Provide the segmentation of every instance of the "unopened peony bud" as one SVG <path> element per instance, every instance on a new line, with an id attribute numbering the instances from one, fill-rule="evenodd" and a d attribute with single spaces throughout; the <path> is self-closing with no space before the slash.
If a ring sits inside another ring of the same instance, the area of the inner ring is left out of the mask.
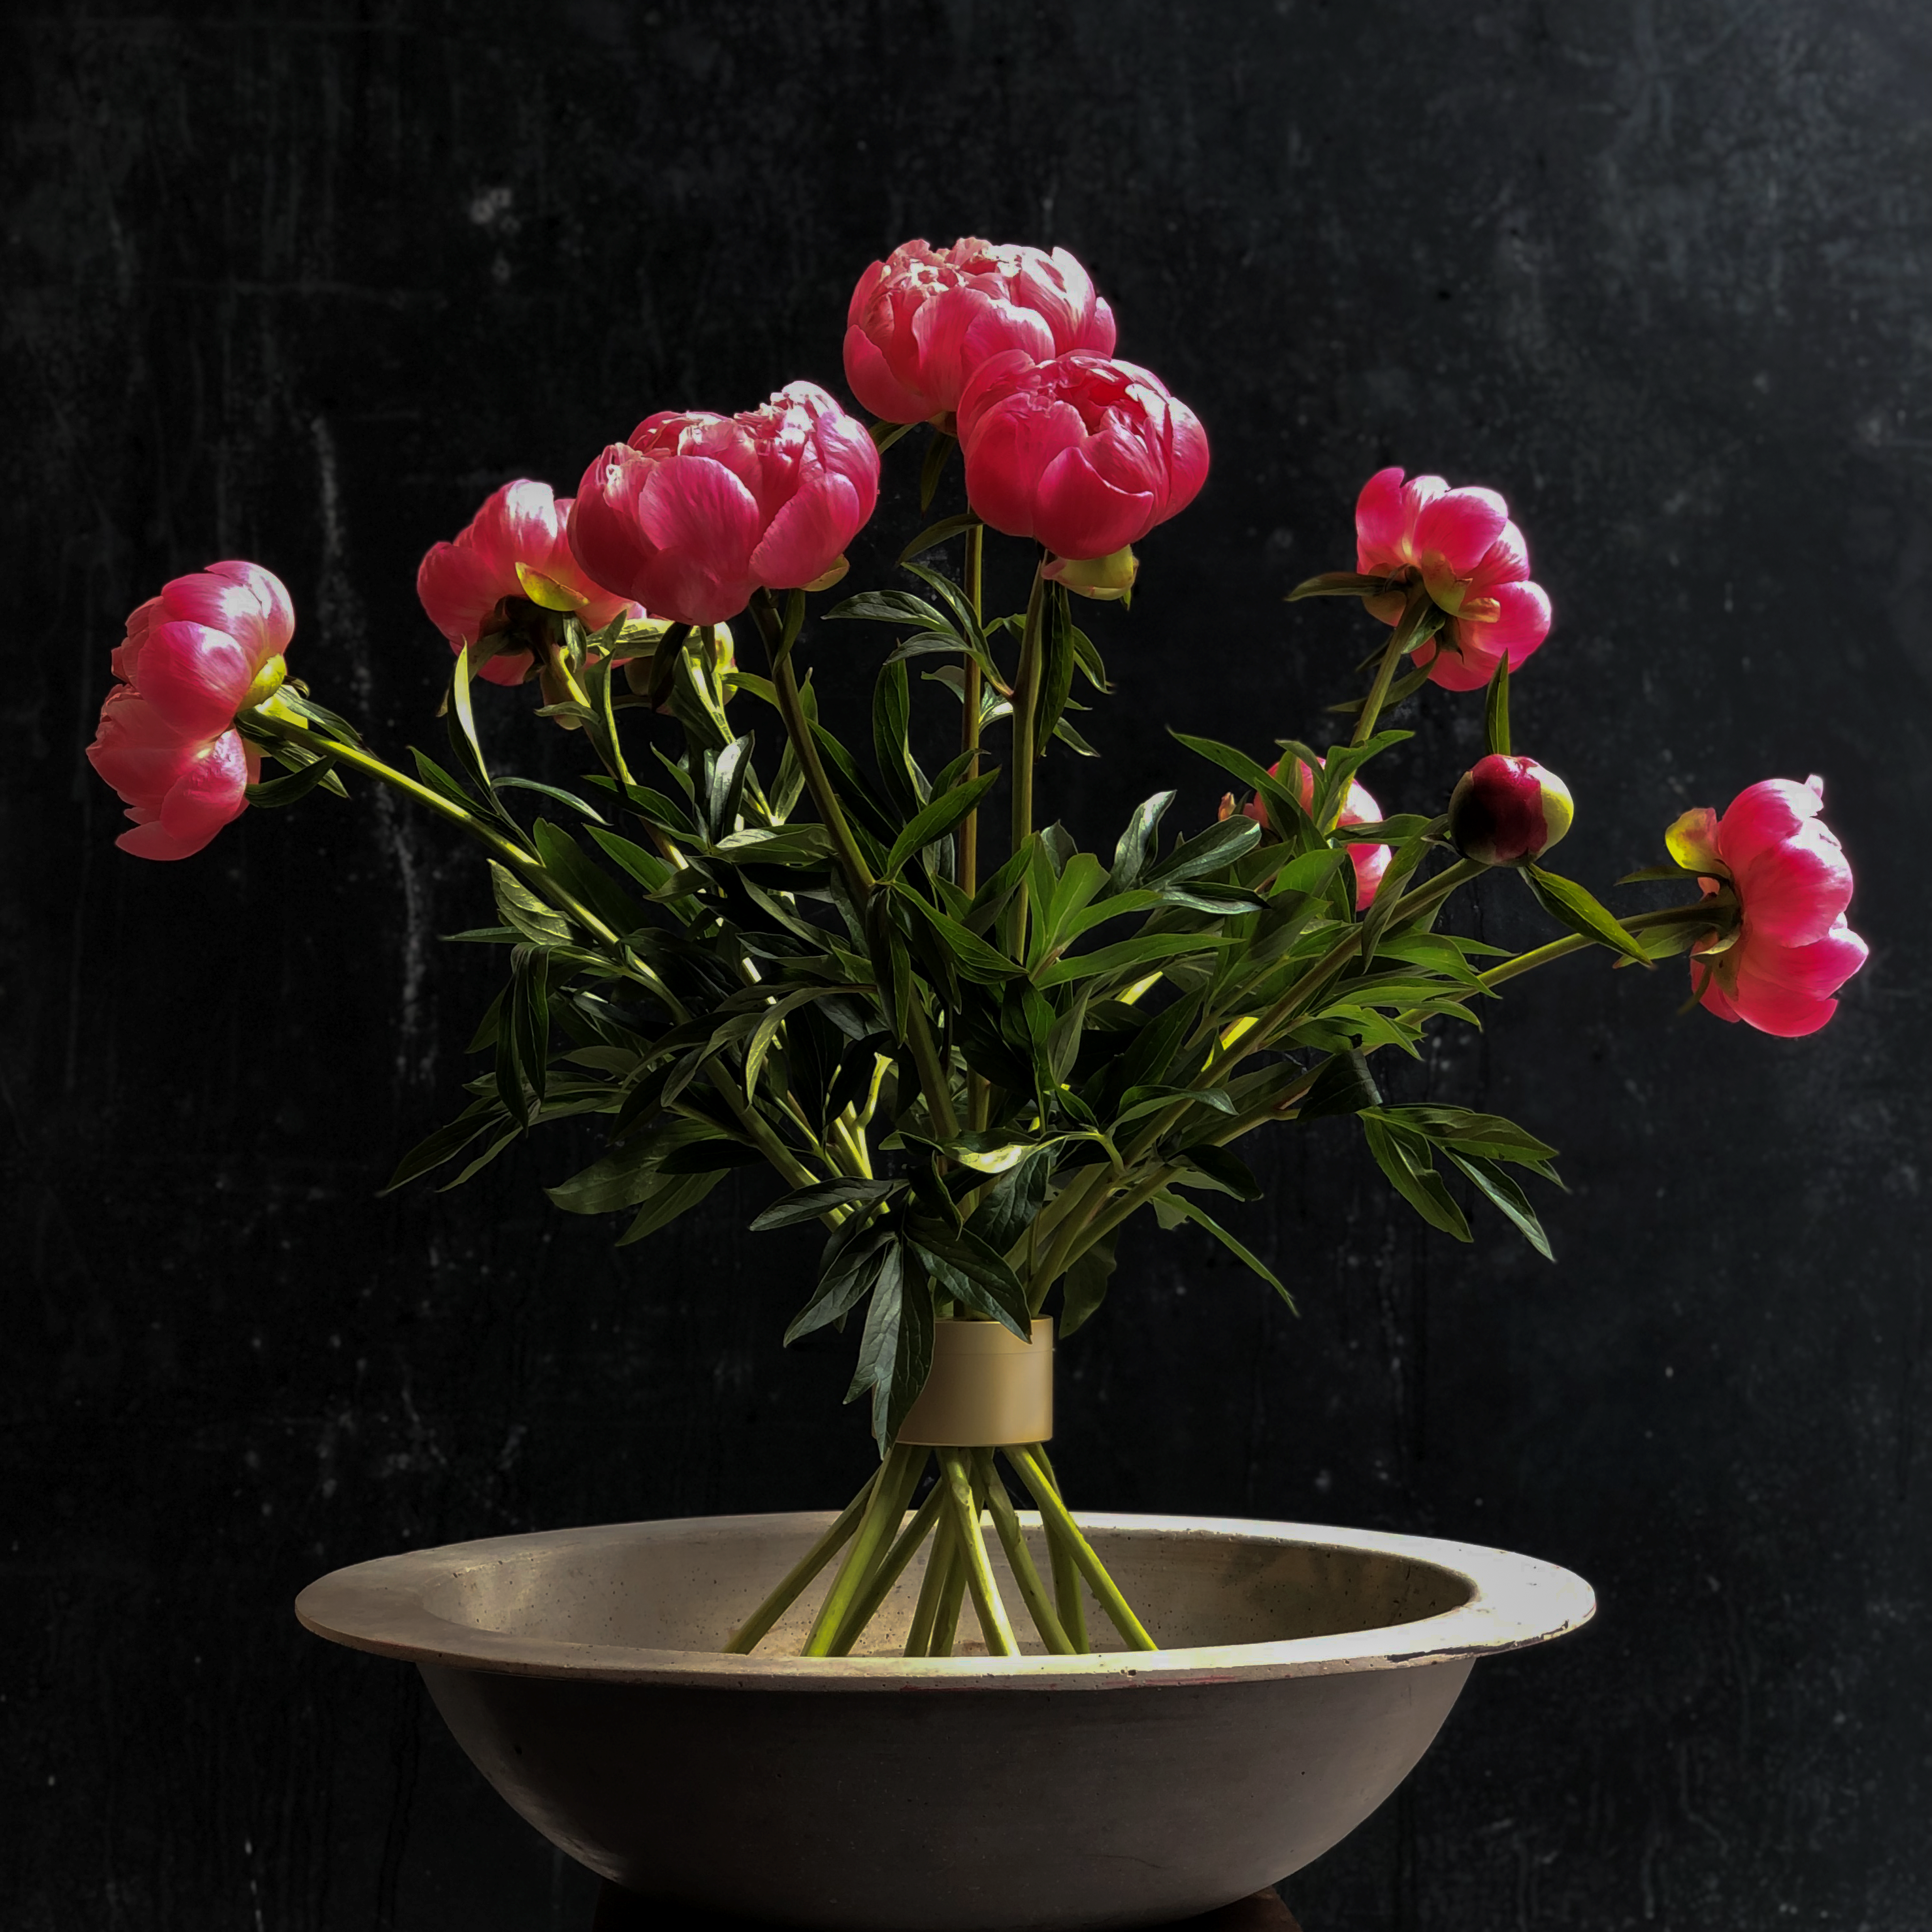
<path id="1" fill-rule="evenodd" d="M 1449 806 L 1449 837 L 1463 856 L 1489 866 L 1520 865 L 1534 861 L 1566 835 L 1574 820 L 1574 804 L 1569 790 L 1560 778 L 1528 758 L 1493 754 L 1484 758 L 1457 782 Z"/>
<path id="2" fill-rule="evenodd" d="M 1138 572 L 1138 561 L 1130 544 L 1103 556 L 1086 560 L 1055 558 L 1045 566 L 1042 574 L 1047 579 L 1062 584 L 1069 591 L 1096 601 L 1130 601 Z"/>

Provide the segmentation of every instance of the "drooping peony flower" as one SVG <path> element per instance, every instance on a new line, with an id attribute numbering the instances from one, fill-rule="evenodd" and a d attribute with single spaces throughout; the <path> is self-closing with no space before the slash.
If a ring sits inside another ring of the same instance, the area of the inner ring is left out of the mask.
<path id="1" fill-rule="evenodd" d="M 848 383 L 862 406 L 887 422 L 909 424 L 943 417 L 957 409 L 964 387 L 982 364 L 1000 352 L 1015 350 L 1040 362 L 1076 350 L 1111 356 L 1116 339 L 1113 315 L 1082 266 L 1066 250 L 991 244 L 976 238 L 964 238 L 937 250 L 922 239 L 905 243 L 862 274 L 850 298 L 843 356 Z"/>
<path id="2" fill-rule="evenodd" d="M 1448 812 L 1449 838 L 1463 856 L 1491 866 L 1516 866 L 1534 861 L 1568 834 L 1574 818 L 1574 800 L 1567 785 L 1555 775 L 1526 757 L 1492 754 L 1481 760 L 1460 779 L 1451 795 Z"/>
<path id="3" fill-rule="evenodd" d="M 1104 558 L 1136 542 L 1191 502 L 1205 480 L 1209 465 L 1208 444 L 1200 422 L 1152 374 L 1136 365 L 1078 352 L 1040 364 L 1013 350 L 985 363 L 962 394 L 957 416 L 970 504 L 987 524 L 1010 536 L 1034 537 L 1060 559 Z"/>
<path id="4" fill-rule="evenodd" d="M 251 562 L 225 561 L 173 580 L 131 614 L 111 664 L 118 682 L 108 694 L 88 757 L 98 773 L 122 796 L 134 827 L 116 840 L 122 848 L 140 856 L 168 860 L 193 856 L 245 808 L 244 789 L 259 771 L 259 755 L 232 727 L 235 716 L 271 697 L 286 675 L 283 654 L 293 631 L 294 612 L 285 586 L 272 574 Z"/>
<path id="5" fill-rule="evenodd" d="M 1348 849 L 1357 879 L 1356 910 L 1365 910 L 1372 904 L 1392 854 L 1386 843 L 1351 844 Z M 1384 814 L 1376 801 L 1359 782 L 1352 780 L 1336 824 L 1343 827 L 1381 822 Z M 1312 809 L 1314 801 L 1314 776 L 1306 765 L 1298 759 L 1294 760 L 1295 794 L 1304 811 Z M 1265 830 L 1274 830 L 1264 801 L 1257 795 L 1240 809 Z M 1224 800 L 1220 816 L 1223 820 L 1232 815 L 1234 802 L 1232 794 Z M 1270 767 L 1270 776 L 1279 778 L 1286 758 Z"/>
<path id="6" fill-rule="evenodd" d="M 1362 574 L 1422 582 L 1446 620 L 1440 632 L 1413 654 L 1417 667 L 1429 666 L 1432 681 L 1448 689 L 1468 690 L 1486 685 L 1502 658 L 1516 670 L 1546 639 L 1552 620 L 1549 598 L 1529 578 L 1526 542 L 1497 492 L 1478 487 L 1450 489 L 1440 476 L 1419 476 L 1405 481 L 1400 467 L 1378 471 L 1363 488 L 1357 505 L 1358 569 Z M 1405 600 L 1400 590 L 1364 600 L 1370 611 L 1392 625 L 1400 617 Z"/>
<path id="7" fill-rule="evenodd" d="M 436 543 L 425 554 L 418 569 L 417 592 L 427 615 L 456 651 L 488 638 L 504 638 L 506 644 L 479 666 L 482 676 L 499 684 L 517 685 L 530 674 L 534 662 L 532 649 L 511 647 L 509 638 L 532 638 L 534 610 L 575 613 L 593 632 L 628 610 L 641 620 L 645 613 L 627 598 L 608 592 L 586 574 L 570 550 L 566 534 L 572 499 L 555 499 L 549 484 L 520 478 L 494 490 L 453 542 Z"/>
<path id="8" fill-rule="evenodd" d="M 1802 785 L 1782 778 L 1763 781 L 1745 788 L 1720 817 L 1711 808 L 1697 808 L 1680 816 L 1666 832 L 1666 844 L 1678 863 L 1700 872 L 1706 898 L 1734 894 L 1738 923 L 1730 938 L 1702 940 L 1692 950 L 1691 973 L 1702 1005 L 1720 1018 L 1785 1038 L 1805 1036 L 1822 1027 L 1836 1010 L 1835 993 L 1864 963 L 1869 950 L 1844 921 L 1853 886 L 1852 873 L 1838 839 L 1821 821 L 1823 781 L 1814 774 Z"/>
<path id="9" fill-rule="evenodd" d="M 610 446 L 585 472 L 569 521 L 570 548 L 587 574 L 676 622 L 713 625 L 742 610 L 756 589 L 823 588 L 844 572 L 844 548 L 871 516 L 877 500 L 880 460 L 870 434 L 821 388 L 803 381 L 788 386 L 760 407 L 728 418 L 704 412 L 658 412 L 638 425 L 627 443 Z"/>

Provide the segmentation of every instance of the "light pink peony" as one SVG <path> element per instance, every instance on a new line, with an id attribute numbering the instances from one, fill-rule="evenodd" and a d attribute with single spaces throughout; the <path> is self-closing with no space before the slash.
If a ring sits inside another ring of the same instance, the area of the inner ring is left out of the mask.
<path id="1" fill-rule="evenodd" d="M 584 571 L 676 622 L 715 625 L 742 610 L 756 589 L 820 588 L 844 573 L 843 549 L 871 516 L 877 500 L 880 460 L 870 434 L 821 388 L 804 382 L 792 383 L 760 407 L 728 418 L 704 412 L 660 412 L 640 423 L 626 444 L 610 446 L 585 472 L 570 520 L 569 544 Z"/>
<path id="2" fill-rule="evenodd" d="M 1107 556 L 1134 543 L 1186 506 L 1202 488 L 1209 468 L 1208 444 L 1199 420 L 1150 373 L 1136 365 L 1078 352 L 1038 364 L 1019 351 L 1009 351 L 983 364 L 960 398 L 958 418 L 969 503 L 988 525 L 1008 535 L 1035 538 L 1058 557 L 1082 560 Z"/>
<path id="3" fill-rule="evenodd" d="M 295 622 L 289 594 L 278 578 L 251 562 L 226 560 L 172 581 L 129 616 L 124 640 L 111 658 L 118 682 L 107 695 L 88 756 L 97 772 L 122 798 L 134 826 L 116 841 L 122 848 L 142 857 L 167 860 L 191 856 L 244 808 L 244 788 L 259 771 L 259 755 L 232 727 L 234 716 L 273 694 L 286 675 L 283 656 Z"/>
<path id="4" fill-rule="evenodd" d="M 1386 843 L 1352 843 L 1348 849 L 1357 878 L 1356 910 L 1365 910 L 1372 904 L 1392 854 Z M 1344 806 L 1336 818 L 1337 826 L 1345 827 L 1380 822 L 1384 815 L 1378 803 L 1359 782 L 1351 780 Z M 1295 794 L 1304 811 L 1312 809 L 1314 800 L 1314 778 L 1307 765 L 1294 760 Z M 1264 800 L 1257 796 L 1242 808 L 1244 814 L 1270 830 L 1273 829 Z M 1283 759 L 1270 768 L 1270 776 L 1280 778 Z"/>
<path id="5" fill-rule="evenodd" d="M 1529 581 L 1527 545 L 1500 494 L 1484 488 L 1450 488 L 1439 476 L 1418 476 L 1404 482 L 1402 470 L 1393 466 L 1376 473 L 1361 490 L 1356 510 L 1358 572 L 1423 583 L 1448 620 L 1439 632 L 1414 654 L 1417 667 L 1429 666 L 1432 681 L 1448 689 L 1467 690 L 1485 686 L 1504 656 L 1514 671 L 1546 638 L 1552 621 L 1549 598 L 1539 586 Z M 1391 625 L 1400 618 L 1405 600 L 1400 590 L 1366 600 L 1370 611 Z"/>
<path id="6" fill-rule="evenodd" d="M 589 630 L 598 631 L 626 610 L 641 620 L 646 614 L 625 597 L 613 595 L 585 574 L 569 549 L 566 527 L 572 500 L 556 500 L 548 484 L 520 478 L 494 491 L 454 541 L 436 543 L 424 556 L 418 569 L 416 590 L 426 614 L 456 652 L 487 637 L 524 634 L 531 608 L 576 614 Z M 532 650 L 505 648 L 482 664 L 481 675 L 501 685 L 519 684 L 530 674 Z"/>
<path id="7" fill-rule="evenodd" d="M 1012 350 L 1040 362 L 1076 350 L 1110 356 L 1116 341 L 1113 315 L 1082 266 L 1066 250 L 989 244 L 975 238 L 963 238 L 938 250 L 922 239 L 904 244 L 862 274 L 850 299 L 843 355 L 848 384 L 862 406 L 888 422 L 908 424 L 941 417 L 955 410 L 968 380 L 992 356 Z"/>
<path id="8" fill-rule="evenodd" d="M 1823 781 L 1814 775 L 1803 785 L 1780 778 L 1760 782 L 1742 791 L 1720 818 L 1710 807 L 1687 812 L 1670 827 L 1666 842 L 1677 862 L 1707 874 L 1701 880 L 1707 898 L 1730 886 L 1738 902 L 1741 922 L 1730 944 L 1706 940 L 1693 950 L 1693 984 L 1702 986 L 1701 1003 L 1719 1017 L 1785 1038 L 1805 1036 L 1822 1027 L 1836 1010 L 1835 992 L 1864 964 L 1869 949 L 1844 922 L 1854 882 L 1839 841 L 1820 820 Z"/>

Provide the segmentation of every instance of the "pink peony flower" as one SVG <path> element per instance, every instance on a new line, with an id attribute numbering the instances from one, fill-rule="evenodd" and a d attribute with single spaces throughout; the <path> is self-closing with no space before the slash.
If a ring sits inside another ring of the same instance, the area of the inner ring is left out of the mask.
<path id="1" fill-rule="evenodd" d="M 1730 940 L 1708 939 L 1694 947 L 1693 981 L 1704 1006 L 1719 1016 L 1784 1038 L 1805 1036 L 1825 1025 L 1836 1009 L 1835 992 L 1864 964 L 1869 949 L 1844 922 L 1854 880 L 1838 841 L 1820 820 L 1823 781 L 1814 775 L 1804 785 L 1777 778 L 1747 787 L 1720 818 L 1709 807 L 1686 812 L 1669 829 L 1666 842 L 1678 863 L 1700 872 L 1707 898 L 1730 888 L 1737 900 L 1740 922 Z"/>
<path id="2" fill-rule="evenodd" d="M 964 386 L 982 364 L 997 354 L 1015 350 L 1040 362 L 1076 350 L 1110 356 L 1116 340 L 1113 316 L 1082 266 L 1068 251 L 1013 245 L 996 247 L 975 238 L 963 238 L 938 250 L 922 239 L 906 243 L 862 274 L 850 298 L 843 355 L 848 383 L 862 406 L 887 422 L 908 424 L 944 416 L 957 408 Z"/>
<path id="3" fill-rule="evenodd" d="M 646 614 L 626 598 L 608 592 L 585 574 L 569 549 L 566 532 L 572 499 L 556 500 L 548 484 L 520 478 L 494 491 L 454 542 L 436 543 L 423 557 L 417 574 L 417 593 L 428 616 L 456 652 L 490 636 L 525 635 L 531 608 L 577 614 L 589 630 L 598 631 L 627 610 L 641 621 Z M 500 684 L 517 685 L 528 676 L 534 663 L 532 650 L 504 648 L 481 664 L 481 675 Z"/>
<path id="4" fill-rule="evenodd" d="M 1574 800 L 1564 782 L 1528 758 L 1493 753 L 1481 760 L 1457 782 L 1448 809 L 1448 836 L 1462 856 L 1490 866 L 1514 866 L 1534 861 L 1568 834 L 1574 820 Z"/>
<path id="5" fill-rule="evenodd" d="M 294 628 L 293 610 L 286 589 L 276 577 L 251 562 L 226 560 L 175 580 L 131 614 L 111 663 L 118 682 L 104 700 L 96 736 L 86 754 L 98 774 L 122 796 L 134 827 L 116 840 L 124 850 L 161 860 L 191 856 L 244 808 L 244 789 L 259 771 L 259 755 L 232 727 L 235 716 L 269 698 L 286 676 L 284 652 Z"/>
<path id="6" fill-rule="evenodd" d="M 1356 910 L 1365 910 L 1372 904 L 1392 854 L 1386 843 L 1357 843 L 1347 848 L 1357 878 Z M 1378 803 L 1360 783 L 1352 779 L 1343 807 L 1337 816 L 1336 824 L 1344 827 L 1380 822 L 1384 814 Z M 1314 800 L 1314 777 L 1309 767 L 1299 760 L 1294 761 L 1296 798 L 1304 810 L 1312 810 Z M 1257 796 L 1241 808 L 1244 814 L 1268 830 L 1273 830 L 1264 802 Z M 1270 776 L 1280 778 L 1283 759 L 1270 768 Z M 1226 801 L 1221 816 L 1229 816 L 1232 801 Z"/>
<path id="7" fill-rule="evenodd" d="M 870 517 L 877 500 L 880 460 L 870 434 L 821 388 L 800 381 L 774 394 L 764 406 L 728 418 L 704 412 L 660 412 L 640 423 L 626 444 L 610 446 L 585 472 L 569 522 L 569 544 L 583 570 L 676 622 L 713 625 L 742 610 L 756 589 L 820 588 L 844 574 L 843 549 Z"/>
<path id="8" fill-rule="evenodd" d="M 1362 574 L 1391 576 L 1406 584 L 1420 580 L 1448 620 L 1439 632 L 1414 653 L 1417 667 L 1430 667 L 1431 680 L 1447 688 L 1468 691 L 1486 685 L 1504 656 L 1514 671 L 1544 641 L 1552 620 L 1549 598 L 1539 586 L 1529 581 L 1527 545 L 1500 494 L 1478 487 L 1450 489 L 1439 476 L 1419 476 L 1405 482 L 1399 466 L 1378 471 L 1363 488 L 1357 505 L 1358 569 Z M 1405 600 L 1400 590 L 1365 600 L 1370 611 L 1391 625 L 1400 618 Z"/>
<path id="9" fill-rule="evenodd" d="M 986 362 L 965 387 L 957 414 L 970 504 L 988 525 L 1010 536 L 1034 537 L 1056 556 L 1081 560 L 1106 556 L 1135 542 L 1191 502 L 1205 480 L 1210 461 L 1207 439 L 1198 418 L 1150 373 L 1135 365 L 1078 351 L 1039 364 L 1020 351 L 1009 351 Z"/>

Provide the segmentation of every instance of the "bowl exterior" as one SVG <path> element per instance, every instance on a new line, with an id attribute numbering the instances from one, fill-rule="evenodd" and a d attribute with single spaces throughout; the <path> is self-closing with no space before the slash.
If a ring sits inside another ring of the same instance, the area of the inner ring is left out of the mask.
<path id="1" fill-rule="evenodd" d="M 507 1802 L 566 1853 L 633 1892 L 709 1909 L 800 1926 L 949 1932 L 1157 1924 L 1206 1912 L 1271 1884 L 1336 1844 L 1395 1790 L 1435 1737 L 1471 1668 L 1466 1659 L 1407 1670 L 1122 1687 L 1094 1695 L 908 1690 L 899 1696 L 830 1699 L 814 1692 L 734 1694 L 686 1686 L 585 1683 L 423 1666 L 431 1694 L 463 1748 Z"/>

